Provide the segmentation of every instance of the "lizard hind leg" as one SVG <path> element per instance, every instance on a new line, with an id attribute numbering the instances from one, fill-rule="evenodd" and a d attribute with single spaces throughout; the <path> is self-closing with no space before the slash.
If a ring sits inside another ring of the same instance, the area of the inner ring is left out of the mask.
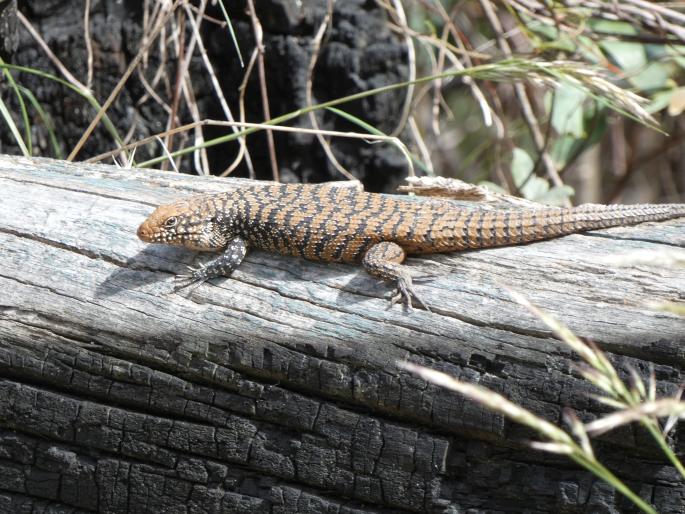
<path id="1" fill-rule="evenodd" d="M 362 261 L 363 268 L 371 275 L 386 280 L 392 280 L 396 281 L 397 287 L 391 298 L 391 306 L 395 304 L 398 300 L 403 300 L 408 308 L 412 309 L 412 296 L 425 310 L 430 311 L 428 307 L 413 289 L 412 277 L 409 271 L 402 263 L 405 260 L 406 254 L 403 248 L 397 244 L 392 242 L 381 242 L 372 246 L 365 254 Z"/>
<path id="2" fill-rule="evenodd" d="M 188 268 L 189 274 L 178 275 L 175 280 L 174 292 L 177 292 L 188 287 L 200 284 L 209 279 L 220 276 L 228 276 L 239 266 L 246 254 L 247 250 L 245 241 L 240 238 L 234 238 L 226 247 L 221 254 L 204 265 L 201 265 L 197 268 Z"/>

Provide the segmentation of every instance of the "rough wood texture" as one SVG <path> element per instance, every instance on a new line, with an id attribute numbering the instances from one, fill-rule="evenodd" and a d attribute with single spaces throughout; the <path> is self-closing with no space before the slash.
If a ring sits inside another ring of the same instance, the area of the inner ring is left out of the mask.
<path id="1" fill-rule="evenodd" d="M 672 392 L 682 383 L 685 360 L 685 320 L 642 306 L 651 300 L 683 300 L 685 271 L 644 267 L 613 268 L 600 261 L 605 256 L 634 250 L 685 247 L 685 219 L 610 230 L 518 247 L 430 257 L 441 264 L 442 275 L 416 287 L 438 312 L 387 310 L 387 288 L 358 269 L 252 252 L 231 280 L 215 280 L 196 289 L 188 298 L 169 293 L 172 276 L 197 258 L 186 250 L 142 244 L 134 230 L 156 205 L 191 192 L 227 190 L 241 182 L 0 156 L 0 512 L 324 512 L 344 514 L 382 512 L 630 512 L 621 496 L 561 458 L 530 451 L 523 442 L 532 435 L 457 395 L 434 388 L 395 369 L 395 360 L 409 359 L 488 386 L 555 422 L 566 405 L 586 419 L 604 410 L 586 395 L 592 390 L 570 370 L 570 354 L 543 325 L 510 299 L 498 283 L 513 287 L 567 323 L 577 334 L 597 340 L 621 370 L 631 365 L 646 376 L 651 362 L 663 392 Z M 645 434 L 631 427 L 610 434 L 597 444 L 602 459 L 663 513 L 683 512 L 685 489 L 673 469 L 665 465 Z M 674 445 L 682 451 L 682 434 L 676 428 Z M 409 264 L 426 267 L 425 259 L 412 259 Z"/>

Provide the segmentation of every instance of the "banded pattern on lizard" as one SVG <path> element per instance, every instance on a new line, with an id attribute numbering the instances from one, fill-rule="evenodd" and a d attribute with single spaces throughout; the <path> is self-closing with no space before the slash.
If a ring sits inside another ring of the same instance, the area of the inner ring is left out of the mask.
<path id="1" fill-rule="evenodd" d="M 359 263 L 373 276 L 397 282 L 397 290 L 391 299 L 393 304 L 401 298 L 410 308 L 412 297 L 428 309 L 412 288 L 412 276 L 402 263 L 408 254 L 427 254 L 521 244 L 585 231 L 685 216 L 685 204 L 601 205 L 585 205 L 569 209 L 553 208 L 502 210 L 465 209 L 447 201 L 416 201 L 407 198 L 361 192 L 350 188 L 327 185 L 293 185 L 276 184 L 246 187 L 225 193 L 194 196 L 175 203 L 158 207 L 138 229 L 138 237 L 145 242 L 185 246 L 191 250 L 221 252 L 219 256 L 205 265 L 177 278 L 177 289 L 218 276 L 227 276 L 239 266 L 249 248 L 329 262 Z"/>

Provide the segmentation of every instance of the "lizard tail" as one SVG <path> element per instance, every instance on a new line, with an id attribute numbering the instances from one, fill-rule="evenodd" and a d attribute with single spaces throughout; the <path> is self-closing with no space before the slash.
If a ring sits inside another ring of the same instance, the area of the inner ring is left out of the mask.
<path id="1" fill-rule="evenodd" d="M 626 226 L 651 221 L 659 221 L 685 216 L 685 204 L 665 204 L 607 205 L 586 204 L 571 209 L 556 208 L 505 211 L 498 216 L 485 212 L 470 217 L 466 224 L 467 248 L 483 248 L 532 242 L 575 233 L 618 226 Z"/>

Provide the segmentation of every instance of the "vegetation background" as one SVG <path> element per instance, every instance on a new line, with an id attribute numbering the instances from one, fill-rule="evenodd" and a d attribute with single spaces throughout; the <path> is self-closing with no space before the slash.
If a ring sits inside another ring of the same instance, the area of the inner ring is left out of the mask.
<path id="1" fill-rule="evenodd" d="M 487 0 L 469 1 L 385 0 L 252 0 L 226 3 L 201 1 L 8 1 L 1 6 L 3 79 L 0 83 L 2 117 L 0 151 L 83 160 L 129 145 L 129 151 L 117 151 L 98 160 L 122 165 L 154 166 L 191 173 L 244 176 L 289 181 L 320 181 L 359 177 L 371 191 L 391 191 L 411 172 L 402 145 L 412 154 L 416 173 L 446 176 L 491 185 L 531 199 L 555 204 L 682 201 L 685 185 L 683 142 L 685 16 L 679 2 Z M 294 132 L 256 130 L 244 136 L 237 127 L 219 126 L 227 122 L 259 122 L 288 117 L 277 125 L 294 128 Z M 358 99 L 297 116 L 297 110 L 356 94 Z M 377 94 L 364 94 L 377 88 L 427 77 L 423 82 Z M 592 85 L 593 76 L 619 87 L 607 91 Z M 643 118 L 630 102 L 643 107 L 654 119 Z M 354 132 L 354 137 L 335 136 L 317 131 Z M 548 65 L 546 78 L 531 63 Z"/>
<path id="2" fill-rule="evenodd" d="M 0 152 L 110 163 L 123 167 L 158 167 L 175 172 L 309 182 L 359 178 L 370 191 L 392 191 L 411 175 L 449 176 L 548 204 L 683 202 L 685 197 L 684 127 L 685 3 L 636 0 L 571 0 L 551 2 L 531 0 L 338 0 L 154 1 L 104 0 L 0 1 Z M 427 381 L 454 390 L 535 431 L 544 439 L 532 445 L 551 454 L 566 456 L 604 480 L 644 512 L 655 512 L 645 499 L 624 484 L 596 458 L 589 438 L 639 420 L 679 475 L 677 484 L 685 471 L 667 437 L 677 418 L 683 416 L 682 389 L 658 399 L 655 371 L 645 380 L 630 366 L 625 383 L 604 353 L 573 336 L 568 329 L 512 291 L 512 296 L 539 317 L 586 364 L 576 371 L 602 394 L 594 399 L 618 412 L 584 425 L 572 412 L 563 413 L 569 434 L 496 394 L 435 371 L 404 363 L 404 368 Z M 673 303 L 656 308 L 682 315 L 682 305 Z"/>

